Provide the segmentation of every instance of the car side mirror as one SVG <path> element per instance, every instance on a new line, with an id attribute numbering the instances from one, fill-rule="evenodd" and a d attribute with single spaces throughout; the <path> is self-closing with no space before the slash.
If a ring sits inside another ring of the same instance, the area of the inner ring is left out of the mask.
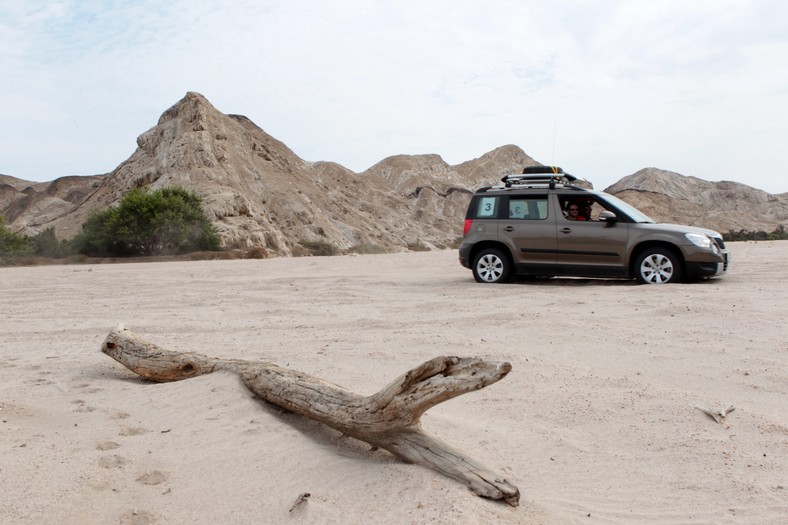
<path id="1" fill-rule="evenodd" d="M 599 219 L 600 221 L 611 222 L 617 222 L 618 220 L 617 216 L 612 212 L 607 210 L 600 212 Z"/>

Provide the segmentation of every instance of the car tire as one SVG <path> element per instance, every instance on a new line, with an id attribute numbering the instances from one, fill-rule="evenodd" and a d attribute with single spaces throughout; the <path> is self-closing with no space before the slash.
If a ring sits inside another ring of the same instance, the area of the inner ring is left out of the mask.
<path id="1" fill-rule="evenodd" d="M 475 280 L 480 283 L 506 283 L 511 279 L 512 275 L 513 266 L 509 257 L 503 250 L 496 248 L 488 248 L 479 252 L 474 259 L 472 269 Z"/>
<path id="2" fill-rule="evenodd" d="M 641 252 L 635 260 L 634 269 L 635 276 L 638 281 L 643 284 L 664 284 L 681 282 L 683 276 L 682 271 L 681 260 L 674 251 L 663 247 L 651 247 Z"/>

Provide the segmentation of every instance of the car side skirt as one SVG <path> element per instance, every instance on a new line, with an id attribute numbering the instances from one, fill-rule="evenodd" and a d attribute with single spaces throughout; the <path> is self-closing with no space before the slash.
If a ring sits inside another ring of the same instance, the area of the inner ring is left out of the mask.
<path id="1" fill-rule="evenodd" d="M 564 265 L 517 263 L 516 268 L 516 273 L 520 275 L 578 276 L 583 277 L 610 277 L 627 278 L 632 277 L 628 269 L 618 266 L 590 265 Z"/>
<path id="2" fill-rule="evenodd" d="M 521 252 L 526 253 L 554 253 L 560 255 L 574 255 L 597 256 L 616 257 L 620 257 L 620 254 L 616 252 L 606 252 L 583 250 L 569 250 L 539 249 L 521 248 Z"/>

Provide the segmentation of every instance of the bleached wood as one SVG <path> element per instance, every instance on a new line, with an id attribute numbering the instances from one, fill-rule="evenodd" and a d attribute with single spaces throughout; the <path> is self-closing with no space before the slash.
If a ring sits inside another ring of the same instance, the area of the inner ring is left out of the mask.
<path id="1" fill-rule="evenodd" d="M 141 339 L 121 325 L 110 332 L 102 345 L 101 351 L 144 378 L 159 382 L 182 380 L 220 370 L 238 374 L 247 388 L 266 401 L 306 417 L 317 420 L 348 435 L 389 451 L 407 462 L 424 465 L 462 482 L 480 496 L 505 502 L 513 506 L 519 505 L 519 490 L 503 478 L 441 441 L 424 433 L 420 424 L 420 416 L 432 406 L 457 396 L 483 388 L 504 378 L 512 368 L 508 362 L 489 362 L 481 359 L 450 356 L 436 357 L 405 373 L 380 391 L 370 396 L 362 396 L 321 379 L 270 363 L 211 358 L 194 352 L 173 352 Z"/>

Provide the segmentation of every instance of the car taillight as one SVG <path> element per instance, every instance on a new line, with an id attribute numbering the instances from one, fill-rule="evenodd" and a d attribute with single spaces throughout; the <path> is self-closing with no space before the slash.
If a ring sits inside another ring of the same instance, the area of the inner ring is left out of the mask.
<path id="1" fill-rule="evenodd" d="M 473 220 L 471 219 L 465 219 L 464 223 L 464 227 L 463 236 L 465 236 L 468 232 L 471 229 Z"/>

